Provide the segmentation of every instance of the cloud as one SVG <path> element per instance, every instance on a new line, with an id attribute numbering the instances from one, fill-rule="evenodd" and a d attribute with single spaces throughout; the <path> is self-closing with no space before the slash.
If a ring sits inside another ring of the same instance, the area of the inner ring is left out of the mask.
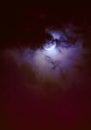
<path id="1" fill-rule="evenodd" d="M 45 42 L 41 48 L 36 48 L 38 49 L 34 50 L 30 48 L 24 48 L 18 49 L 20 48 L 15 48 L 11 50 L 6 50 L 7 54 L 11 56 L 12 58 L 16 63 L 19 68 L 23 71 L 27 78 L 26 79 L 30 84 L 30 80 L 36 87 L 36 85 L 46 86 L 51 85 L 59 86 L 63 88 L 66 88 L 73 85 L 74 83 L 75 85 L 82 81 L 79 81 L 80 76 L 82 76 L 82 72 L 78 70 L 84 66 L 83 63 L 84 58 L 83 56 L 86 51 L 84 49 L 82 43 L 83 42 L 79 36 L 79 35 L 69 28 L 66 28 L 63 33 L 59 30 L 51 29 L 46 29 L 47 32 L 51 35 L 52 39 L 49 40 L 45 39 Z M 72 41 L 68 39 L 70 39 L 71 36 L 73 39 Z M 48 46 L 46 45 L 50 45 L 51 42 L 51 46 Z M 47 46 L 47 48 L 46 50 L 45 47 L 46 46 Z M 34 82 L 35 80 L 35 84 Z M 30 76 L 30 79 L 29 78 Z"/>

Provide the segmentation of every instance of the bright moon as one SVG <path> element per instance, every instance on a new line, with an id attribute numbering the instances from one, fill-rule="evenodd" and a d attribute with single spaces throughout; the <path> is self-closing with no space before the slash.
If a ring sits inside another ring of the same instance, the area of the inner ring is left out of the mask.
<path id="1" fill-rule="evenodd" d="M 44 48 L 45 50 L 49 51 L 53 50 L 56 46 L 56 45 L 55 41 L 54 43 L 50 43 L 45 45 Z"/>

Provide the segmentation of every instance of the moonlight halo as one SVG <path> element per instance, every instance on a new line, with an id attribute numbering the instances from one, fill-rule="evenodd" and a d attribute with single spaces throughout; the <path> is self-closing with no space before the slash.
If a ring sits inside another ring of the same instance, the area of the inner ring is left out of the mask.
<path id="1" fill-rule="evenodd" d="M 23 64 L 28 65 L 31 70 L 33 70 L 35 77 L 34 77 L 38 83 L 41 83 L 42 81 L 42 85 L 49 82 L 53 84 L 55 83 L 57 85 L 61 87 L 67 86 L 71 86 L 67 84 L 71 84 L 74 80 L 75 83 L 74 79 L 80 75 L 78 69 L 75 67 L 76 65 L 81 66 L 82 56 L 84 52 L 82 45 L 82 42 L 79 42 L 79 36 L 75 42 L 74 40 L 74 45 L 72 42 L 72 45 L 69 45 L 69 38 L 67 37 L 68 42 L 67 40 L 66 42 L 62 34 L 62 33 L 54 31 L 50 33 L 56 34 L 55 33 L 62 38 L 56 39 L 52 35 L 52 39 L 50 40 L 46 40 L 43 45 L 42 48 L 38 48 L 35 50 L 30 49 L 32 48 L 26 48 L 22 49 L 22 51 L 18 49 L 8 51 L 14 56 L 14 58 L 19 66 L 20 67 L 22 67 Z M 64 43 L 62 40 L 60 39 L 64 39 Z M 74 33 L 72 30 L 72 34 Z M 71 79 L 70 81 L 68 80 Z M 65 35 L 67 35 L 66 33 Z M 61 84 L 60 82 L 61 80 Z"/>
<path id="2" fill-rule="evenodd" d="M 55 49 L 56 47 L 56 42 L 52 43 L 50 43 L 45 45 L 44 48 L 46 51 L 51 51 Z"/>

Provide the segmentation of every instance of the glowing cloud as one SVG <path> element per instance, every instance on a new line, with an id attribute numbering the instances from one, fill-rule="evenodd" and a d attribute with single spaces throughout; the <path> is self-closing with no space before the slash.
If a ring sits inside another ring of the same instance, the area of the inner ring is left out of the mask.
<path id="1" fill-rule="evenodd" d="M 67 43 L 67 39 L 66 35 L 63 35 L 63 33 L 61 31 L 49 30 L 48 31 L 52 37 L 53 38 L 49 41 L 45 42 L 42 49 L 39 49 L 39 48 L 34 51 L 29 48 L 23 48 L 22 51 L 18 49 L 10 51 L 14 57 L 14 58 L 19 65 L 20 66 L 25 63 L 28 64 L 35 74 L 35 76 L 38 82 L 41 82 L 45 84 L 45 82 L 57 83 L 57 85 L 59 84 L 60 86 L 60 80 L 61 82 L 61 87 L 64 86 L 69 86 L 67 85 L 74 81 L 73 80 L 77 83 L 77 81 L 73 79 L 76 79 L 76 77 L 80 76 L 78 69 L 75 67 L 82 65 L 82 56 L 84 52 L 82 45 L 82 41 L 79 40 L 79 38 L 73 43 L 69 43 L 69 38 Z M 62 38 L 63 38 L 65 42 L 61 42 Z M 59 40 L 58 41 L 57 43 L 55 39 Z M 72 35 L 72 32 L 69 34 Z"/>

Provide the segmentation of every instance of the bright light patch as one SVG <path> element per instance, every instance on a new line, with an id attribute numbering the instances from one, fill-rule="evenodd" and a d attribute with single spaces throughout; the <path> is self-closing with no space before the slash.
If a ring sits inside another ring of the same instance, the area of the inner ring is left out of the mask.
<path id="1" fill-rule="evenodd" d="M 51 51 L 55 49 L 56 47 L 56 42 L 52 43 L 49 43 L 44 46 L 44 49 L 47 51 Z"/>
<path id="2" fill-rule="evenodd" d="M 57 56 L 57 51 L 56 42 L 53 42 L 51 41 L 46 44 L 44 46 L 43 54 L 46 56 L 50 56 L 52 59 L 56 54 Z"/>

